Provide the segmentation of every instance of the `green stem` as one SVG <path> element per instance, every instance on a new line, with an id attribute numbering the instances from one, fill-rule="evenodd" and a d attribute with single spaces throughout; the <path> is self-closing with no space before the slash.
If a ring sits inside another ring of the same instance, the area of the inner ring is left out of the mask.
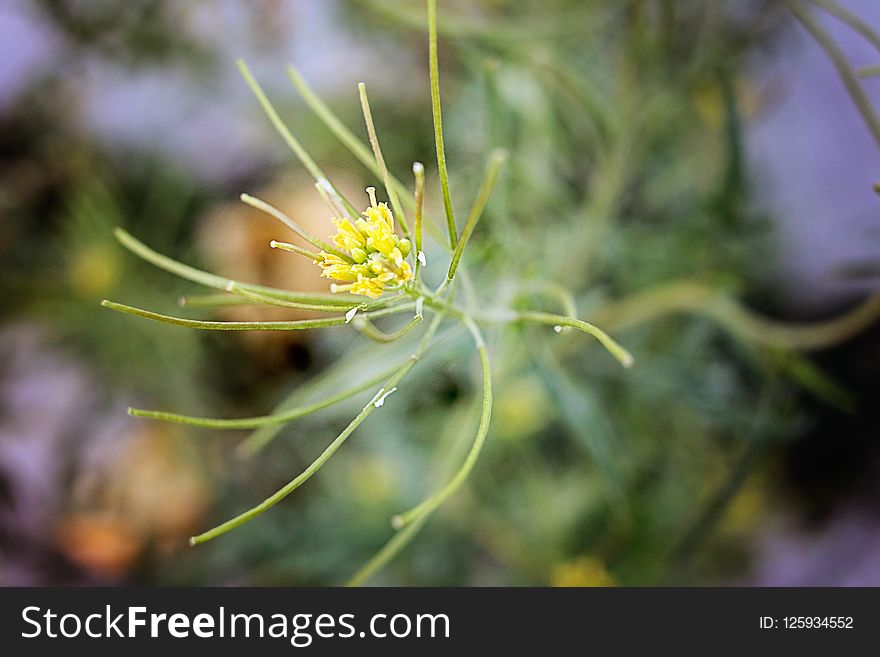
<path id="1" fill-rule="evenodd" d="M 725 480 L 696 519 L 692 526 L 687 529 L 681 538 L 671 551 L 671 555 L 674 560 L 680 561 L 690 556 L 711 532 L 740 491 L 762 457 L 769 450 L 766 441 L 753 439 L 747 443 L 742 455 Z"/>
<path id="2" fill-rule="evenodd" d="M 880 146 L 880 119 L 875 112 L 871 102 L 845 56 L 830 36 L 818 23 L 809 12 L 797 5 L 793 5 L 790 10 L 824 50 L 836 69 L 848 92 L 870 131 L 876 143 Z M 827 8 L 833 4 L 823 2 L 822 6 Z"/>
<path id="3" fill-rule="evenodd" d="M 876 77 L 880 76 L 880 65 L 873 65 L 871 66 L 867 66 L 861 67 L 857 69 L 857 75 L 862 78 Z"/>
<path id="4" fill-rule="evenodd" d="M 249 330 L 277 330 L 282 331 L 316 329 L 344 325 L 348 323 L 345 317 L 287 321 L 205 321 L 188 319 L 165 315 L 103 299 L 101 305 L 116 311 L 134 315 L 155 321 L 183 327 L 207 330 L 242 331 Z M 384 316 L 412 308 L 414 304 L 408 304 L 404 306 L 379 310 L 369 314 L 370 318 Z"/>
<path id="5" fill-rule="evenodd" d="M 540 294 L 557 300 L 562 307 L 566 316 L 573 318 L 577 318 L 577 310 L 575 300 L 573 295 L 568 289 L 561 285 L 547 281 L 537 281 L 523 286 L 522 291 L 524 294 L 535 293 Z"/>
<path id="6" fill-rule="evenodd" d="M 840 20 L 862 36 L 869 42 L 880 52 L 880 35 L 872 29 L 870 25 L 841 5 L 833 0 L 812 0 L 812 2 Z"/>
<path id="7" fill-rule="evenodd" d="M 445 12 L 437 27 L 439 34 L 471 40 L 485 41 L 494 47 L 504 42 L 524 42 L 534 45 L 538 40 L 547 41 L 557 41 L 561 38 L 583 38 L 584 12 L 576 10 L 555 12 L 550 16 L 546 15 L 537 16 L 533 14 L 515 19 L 505 20 L 496 14 L 489 20 L 477 20 L 471 11 Z M 422 12 L 415 10 L 413 2 L 400 2 L 400 0 L 366 0 L 372 10 L 385 19 L 399 25 L 420 31 L 424 30 L 424 16 Z M 526 51 L 522 43 L 514 43 L 513 46 Z"/>
<path id="8" fill-rule="evenodd" d="M 293 409 L 307 400 L 309 394 L 317 390 L 333 390 L 345 384 L 353 376 L 352 369 L 360 369 L 360 365 L 351 365 L 349 360 L 338 361 L 328 369 L 300 386 L 275 407 L 273 413 L 278 413 Z M 243 458 L 251 457 L 264 448 L 279 435 L 284 425 L 274 424 L 258 428 L 238 445 L 237 454 Z M 437 346 L 445 339 L 442 337 L 432 343 L 433 348 Z"/>
<path id="9" fill-rule="evenodd" d="M 802 325 L 790 325 L 761 317 L 744 308 L 736 301 L 721 297 L 697 311 L 712 318 L 747 340 L 766 346 L 809 351 L 823 348 L 840 343 L 871 325 L 880 317 L 880 293 L 876 293 L 850 311 L 828 321 Z"/>
<path id="10" fill-rule="evenodd" d="M 377 176 L 382 176 L 378 165 L 369 148 L 362 143 L 339 119 L 318 96 L 294 67 L 288 67 L 288 74 L 292 82 L 310 108 L 344 147 L 369 170 Z M 390 179 L 399 196 L 407 207 L 416 208 L 415 200 L 401 181 L 389 173 Z M 426 222 L 426 230 L 447 252 L 452 250 L 436 225 L 430 222 Z"/>
<path id="11" fill-rule="evenodd" d="M 281 299 L 298 302 L 319 304 L 336 305 L 343 308 L 352 306 L 357 301 L 352 296 L 325 294 L 308 294 L 292 292 L 266 286 L 238 282 L 200 270 L 163 255 L 151 249 L 121 228 L 116 228 L 114 234 L 117 240 L 127 249 L 144 260 L 163 270 L 195 283 L 220 290 L 226 290 L 230 283 L 234 283 L 250 291 Z"/>
<path id="12" fill-rule="evenodd" d="M 632 355 L 605 332 L 594 325 L 573 317 L 534 311 L 520 311 L 505 310 L 493 312 L 488 311 L 471 316 L 432 295 L 424 296 L 424 304 L 466 322 L 472 320 L 482 323 L 493 324 L 512 322 L 527 322 L 554 326 L 560 330 L 564 327 L 569 327 L 577 329 L 594 337 L 625 367 L 631 367 L 634 361 Z"/>
<path id="13" fill-rule="evenodd" d="M 290 79 L 310 108 L 331 132 L 360 162 L 377 175 L 381 175 L 378 166 L 370 151 L 338 118 L 308 84 L 295 67 L 288 66 L 287 71 Z M 399 186 L 403 185 L 396 181 Z"/>
<path id="14" fill-rule="evenodd" d="M 178 304 L 181 307 L 217 307 L 247 305 L 253 305 L 259 302 L 231 294 L 220 293 L 222 294 L 189 295 L 179 297 Z M 336 307 L 337 312 L 340 309 Z"/>
<path id="15" fill-rule="evenodd" d="M 437 33 L 436 0 L 428 0 L 429 46 L 429 69 L 431 92 L 432 111 L 434 127 L 436 153 L 444 207 L 446 216 L 450 247 L 455 250 L 458 240 L 454 212 L 450 195 L 443 134 L 441 105 L 440 98 L 437 44 Z"/>
<path id="16" fill-rule="evenodd" d="M 734 335 L 763 346 L 787 349 L 808 350 L 822 349 L 844 341 L 868 327 L 880 317 L 880 292 L 876 292 L 851 310 L 830 320 L 805 324 L 793 325 L 759 316 L 739 303 L 708 286 L 688 281 L 680 281 L 660 286 L 608 305 L 597 311 L 592 318 L 595 322 L 619 331 L 649 322 L 668 314 L 680 312 L 689 313 L 709 318 Z"/>
<path id="17" fill-rule="evenodd" d="M 417 162 L 413 164 L 413 172 L 415 179 L 415 190 L 414 197 L 415 201 L 414 238 L 415 242 L 414 246 L 415 250 L 415 278 L 419 281 L 419 271 L 424 257 L 422 237 L 423 210 L 424 200 L 425 172 L 423 163 Z"/>
<path id="18" fill-rule="evenodd" d="M 488 355 L 488 349 L 474 321 L 466 318 L 465 322 L 472 335 L 478 350 L 482 372 L 483 386 L 480 420 L 474 441 L 462 465 L 445 486 L 415 507 L 393 518 L 392 525 L 398 529 L 403 528 L 421 518 L 428 516 L 456 492 L 468 477 L 474 466 L 484 445 L 490 423 L 492 404 L 492 394 L 491 371 Z"/>
<path id="19" fill-rule="evenodd" d="M 400 222 L 405 236 L 409 238 L 410 230 L 396 190 L 391 180 L 387 166 L 382 153 L 372 116 L 365 85 L 364 83 L 358 83 L 361 104 L 369 139 L 390 203 Z"/>
<path id="20" fill-rule="evenodd" d="M 413 319 L 404 326 L 397 330 L 392 332 L 385 332 L 377 328 L 370 320 L 363 317 L 355 317 L 352 323 L 357 330 L 366 337 L 376 342 L 385 344 L 394 342 L 400 339 L 406 335 L 423 321 L 423 315 L 416 315 Z"/>
<path id="21" fill-rule="evenodd" d="M 360 214 L 349 201 L 343 197 L 308 153 L 290 131 L 281 119 L 277 112 L 243 60 L 239 59 L 237 63 L 242 76 L 259 102 L 275 129 L 316 181 L 320 183 L 325 180 L 352 216 L 356 217 Z"/>
<path id="22" fill-rule="evenodd" d="M 564 327 L 568 326 L 579 330 L 592 336 L 598 340 L 607 351 L 625 367 L 631 367 L 634 361 L 633 356 L 624 348 L 606 333 L 594 325 L 578 319 L 554 314 L 531 311 L 524 311 L 516 314 L 516 320 L 519 321 Z"/>
<path id="23" fill-rule="evenodd" d="M 346 587 L 356 587 L 360 586 L 377 572 L 383 568 L 401 552 L 403 548 L 407 546 L 421 529 L 430 516 L 424 515 L 393 535 L 391 539 L 383 546 L 375 556 L 371 559 L 347 582 Z"/>
<path id="24" fill-rule="evenodd" d="M 386 307 L 404 295 L 399 295 L 366 303 L 353 303 L 347 307 L 334 306 L 323 304 L 309 304 L 278 299 L 248 290 L 247 288 L 232 282 L 227 288 L 229 292 L 239 295 L 253 302 L 280 307 L 321 312 L 340 312 L 340 310 L 351 310 L 355 308 L 364 311 L 377 310 Z M 414 304 L 407 304 L 407 308 L 412 307 Z"/>
<path id="25" fill-rule="evenodd" d="M 400 367 L 398 366 L 391 370 L 385 371 L 356 386 L 318 402 L 290 409 L 283 412 L 254 417 L 230 419 L 197 417 L 161 411 L 157 411 L 133 408 L 127 409 L 131 416 L 205 428 L 224 429 L 245 429 L 287 423 L 316 412 L 342 401 L 381 383 L 394 373 Z"/>
<path id="26" fill-rule="evenodd" d="M 335 248 L 328 243 L 315 236 L 295 222 L 288 216 L 273 206 L 259 199 L 248 194 L 241 194 L 240 198 L 242 202 L 271 216 L 281 222 L 295 233 L 313 245 L 322 250 L 336 255 L 350 264 L 354 262 L 347 254 Z"/>
<path id="27" fill-rule="evenodd" d="M 256 506 L 208 531 L 191 538 L 189 544 L 194 545 L 206 542 L 236 528 L 258 516 L 285 498 L 307 481 L 325 464 L 350 436 L 377 407 L 388 391 L 394 388 L 411 370 L 427 348 L 444 316 L 437 314 L 431 323 L 416 351 L 405 364 L 399 367 L 361 411 L 321 454 L 304 471 L 275 493 Z"/>
<path id="28" fill-rule="evenodd" d="M 294 244 L 275 240 L 271 240 L 269 244 L 271 248 L 297 254 L 305 257 L 313 261 L 320 261 L 321 257 L 320 254 L 305 249 Z"/>
<path id="29" fill-rule="evenodd" d="M 451 304 L 437 297 L 444 294 L 449 288 L 449 279 L 444 279 L 443 283 L 437 291 L 432 295 L 427 293 L 423 290 L 405 289 L 406 293 L 416 298 L 421 297 L 424 301 L 424 305 L 462 321 L 466 318 L 466 314 Z"/>
<path id="30" fill-rule="evenodd" d="M 490 156 L 487 165 L 485 175 L 459 240 L 454 250 L 447 275 L 447 280 L 452 280 L 454 276 L 464 250 L 480 218 L 495 184 L 502 165 L 507 157 L 506 152 L 497 148 Z"/>

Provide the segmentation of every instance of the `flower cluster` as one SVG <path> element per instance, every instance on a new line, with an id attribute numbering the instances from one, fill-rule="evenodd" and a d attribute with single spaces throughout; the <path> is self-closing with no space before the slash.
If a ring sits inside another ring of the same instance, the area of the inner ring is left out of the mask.
<path id="1" fill-rule="evenodd" d="M 328 253 L 322 249 L 315 261 L 323 269 L 322 276 L 345 283 L 331 285 L 331 292 L 347 291 L 377 299 L 387 288 L 399 287 L 414 279 L 412 267 L 406 259 L 412 249 L 410 240 L 398 237 L 394 230 L 394 216 L 385 202 L 377 203 L 374 188 L 370 187 L 366 190 L 370 197 L 371 205 L 353 222 L 346 218 L 336 218 L 332 220 L 339 232 L 332 238 L 334 244 L 340 251 L 336 253 Z"/>

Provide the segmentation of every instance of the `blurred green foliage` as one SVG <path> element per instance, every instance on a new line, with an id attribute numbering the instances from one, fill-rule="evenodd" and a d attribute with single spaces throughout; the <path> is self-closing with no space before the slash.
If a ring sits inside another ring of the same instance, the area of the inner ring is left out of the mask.
<path id="1" fill-rule="evenodd" d="M 719 299 L 737 296 L 769 309 L 763 264 L 769 252 L 765 219 L 755 209 L 743 152 L 743 125 L 758 103 L 746 69 L 781 30 L 786 15 L 776 3 L 571 0 L 531 2 L 443 2 L 439 25 L 447 150 L 453 191 L 462 204 L 475 196 L 485 153 L 499 145 L 510 151 L 508 166 L 465 259 L 475 302 L 559 311 L 559 301 L 536 281 L 549 281 L 572 291 L 580 316 L 609 330 L 635 353 L 637 366 L 625 372 L 582 335 L 548 333 L 547 327 L 516 326 L 490 333 L 496 403 L 488 445 L 468 485 L 442 509 L 413 544 L 373 581 L 383 584 L 677 584 L 727 581 L 748 563 L 748 541 L 772 503 L 772 476 L 764 456 L 802 421 L 798 384 L 843 407 L 849 396 L 783 343 L 755 339 L 728 310 L 704 313 Z M 94 308 L 97 299 L 113 295 L 165 310 L 186 287 L 136 261 L 112 242 L 111 225 L 131 226 L 145 243 L 194 263 L 190 225 L 214 190 L 194 190 L 187 175 L 158 162 L 153 179 L 141 178 L 135 191 L 120 192 L 102 176 L 81 178 L 51 211 L 64 218 L 52 235 L 29 227 L 16 257 L 28 260 L 27 288 L 17 277 L 22 260 L 3 270 L 6 310 L 33 312 L 52 324 L 119 388 L 185 413 L 219 408 L 224 415 L 264 413 L 304 376 L 269 380 L 230 339 L 141 324 Z M 390 534 L 388 519 L 443 482 L 465 453 L 477 417 L 479 384 L 464 331 L 451 331 L 441 352 L 419 364 L 416 374 L 307 487 L 245 528 L 186 554 L 146 565 L 137 576 L 147 583 L 341 584 Z M 251 462 L 235 461 L 223 437 L 193 430 L 216 479 L 219 519 L 272 492 L 311 461 L 360 406 L 351 400 L 285 427 L 279 438 Z M 402 179 L 413 161 L 433 162 L 428 94 L 387 94 L 373 99 L 373 111 L 389 165 Z M 365 0 L 340 7 L 339 18 L 405 58 L 427 61 L 422 4 L 385 0 Z M 312 374 L 330 381 L 369 376 L 408 353 L 405 347 L 373 345 L 346 332 L 311 337 Z M 297 114 L 319 159 L 350 162 L 312 118 Z M 352 94 L 330 100 L 347 125 L 361 133 Z M 439 188 L 427 191 L 432 218 L 440 218 Z M 177 59 L 192 50 L 161 47 L 159 51 Z M 150 30 L 123 43 L 153 43 Z M 205 365 L 221 355 L 235 365 Z M 442 262 L 439 251 L 431 250 L 428 262 Z M 87 35 L 100 21 L 74 30 Z"/>

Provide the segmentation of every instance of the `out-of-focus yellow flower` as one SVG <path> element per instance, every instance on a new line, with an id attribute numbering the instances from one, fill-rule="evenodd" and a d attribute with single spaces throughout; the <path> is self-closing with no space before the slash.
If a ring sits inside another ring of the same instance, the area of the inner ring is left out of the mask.
<path id="1" fill-rule="evenodd" d="M 540 382 L 533 377 L 520 377 L 510 383 L 498 394 L 493 413 L 496 423 L 496 431 L 500 437 L 511 441 L 527 438 L 535 434 L 545 427 L 552 417 L 552 404 Z"/>
<path id="2" fill-rule="evenodd" d="M 555 566 L 551 575 L 551 585 L 557 587 L 603 587 L 616 586 L 616 580 L 607 570 L 603 562 L 597 558 L 589 555 L 584 555 L 572 560 Z"/>
<path id="3" fill-rule="evenodd" d="M 397 485 L 398 478 L 393 463 L 383 457 L 365 457 L 352 464 L 348 474 L 348 481 L 354 498 L 366 506 L 380 505 L 386 503 L 393 498 Z"/>
<path id="4" fill-rule="evenodd" d="M 69 266 L 69 276 L 72 289 L 79 296 L 86 299 L 91 299 L 106 296 L 115 284 L 119 276 L 120 270 L 120 264 L 114 251 L 105 244 L 92 244 L 84 247 L 75 252 Z"/>
<path id="5" fill-rule="evenodd" d="M 692 97 L 694 106 L 698 116 L 705 124 L 714 129 L 720 129 L 724 124 L 726 112 L 723 92 L 719 84 L 703 85 L 695 91 Z M 761 105 L 759 92 L 748 79 L 741 78 L 734 81 L 734 94 L 738 111 L 746 118 L 751 118 L 758 114 Z"/>
<path id="6" fill-rule="evenodd" d="M 345 291 L 377 299 L 387 289 L 401 286 L 413 280 L 413 269 L 406 259 L 412 250 L 410 240 L 398 237 L 394 230 L 394 217 L 386 203 L 377 203 L 374 187 L 368 187 L 371 204 L 355 222 L 345 218 L 337 218 L 332 220 L 338 231 L 332 238 L 334 244 L 343 254 L 320 252 L 315 262 L 322 267 L 322 276 L 344 283 L 331 285 L 331 292 Z"/>
<path id="7" fill-rule="evenodd" d="M 731 502 L 724 517 L 722 524 L 723 529 L 735 533 L 745 533 L 751 531 L 757 526 L 768 506 L 766 492 L 762 481 L 753 477 L 740 491 Z"/>

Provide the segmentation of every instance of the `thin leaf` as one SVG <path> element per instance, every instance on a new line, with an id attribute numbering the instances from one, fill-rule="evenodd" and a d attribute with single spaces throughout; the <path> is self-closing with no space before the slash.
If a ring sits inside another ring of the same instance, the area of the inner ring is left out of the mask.
<path id="1" fill-rule="evenodd" d="M 349 398 L 368 389 L 372 388 L 391 376 L 401 366 L 397 366 L 392 369 L 375 376 L 358 385 L 318 402 L 263 416 L 230 419 L 198 417 L 166 412 L 132 408 L 128 409 L 129 414 L 135 417 L 143 418 L 205 428 L 222 429 L 241 429 L 256 428 L 271 425 L 284 424 L 316 412 Z"/>
<path id="2" fill-rule="evenodd" d="M 400 367 L 395 372 L 349 424 L 330 444 L 303 472 L 262 502 L 228 521 L 190 539 L 191 545 L 200 544 L 226 533 L 253 519 L 284 499 L 318 472 L 349 437 L 378 406 L 377 402 L 390 390 L 396 387 L 415 365 L 421 355 L 427 348 L 444 316 L 438 313 L 426 332 L 416 352 Z"/>

